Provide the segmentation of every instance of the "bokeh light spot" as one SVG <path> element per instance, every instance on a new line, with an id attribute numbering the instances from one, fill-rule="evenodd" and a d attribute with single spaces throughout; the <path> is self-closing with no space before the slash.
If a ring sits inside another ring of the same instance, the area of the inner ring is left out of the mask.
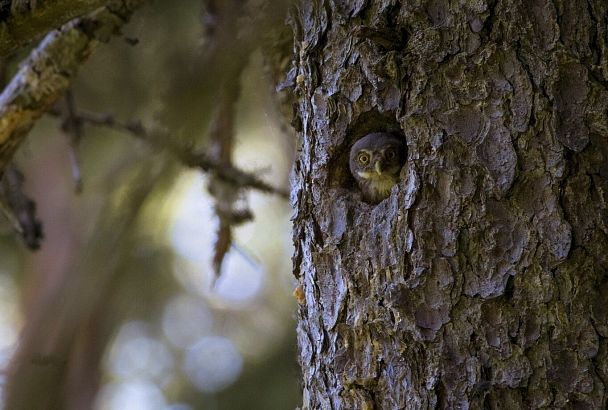
<path id="1" fill-rule="evenodd" d="M 223 337 L 206 337 L 201 340 L 187 349 L 184 359 L 183 367 L 185 372 L 196 387 L 202 391 L 207 392 L 216 392 L 228 386 L 234 382 L 240 373 L 242 368 L 243 362 L 242 356 L 237 350 L 231 340 Z"/>
<path id="2" fill-rule="evenodd" d="M 163 332 L 173 345 L 179 348 L 184 348 L 195 343 L 210 332 L 213 325 L 213 315 L 211 311 L 203 305 L 201 300 L 186 294 L 174 297 L 165 307 L 162 319 Z"/>
<path id="3" fill-rule="evenodd" d="M 161 390 L 153 383 L 142 380 L 135 380 L 129 382 L 117 383 L 106 385 L 99 394 L 95 408 L 98 410 L 166 410 L 166 400 Z"/>

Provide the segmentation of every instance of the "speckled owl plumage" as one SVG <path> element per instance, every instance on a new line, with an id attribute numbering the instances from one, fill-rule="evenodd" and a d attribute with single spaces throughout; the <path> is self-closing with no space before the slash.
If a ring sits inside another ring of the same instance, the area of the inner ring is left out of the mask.
<path id="1" fill-rule="evenodd" d="M 407 151 L 405 140 L 401 137 L 392 134 L 380 132 L 369 134 L 358 140 L 351 148 L 349 164 L 351 173 L 357 182 L 362 194 L 362 199 L 368 203 L 377 204 L 389 196 L 392 188 L 398 181 L 400 171 L 406 159 Z"/>

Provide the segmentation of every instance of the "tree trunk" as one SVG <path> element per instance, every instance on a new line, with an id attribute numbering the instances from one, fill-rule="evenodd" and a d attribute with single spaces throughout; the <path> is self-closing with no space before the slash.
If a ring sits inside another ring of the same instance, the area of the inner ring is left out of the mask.
<path id="1" fill-rule="evenodd" d="M 296 43 L 297 88 L 301 146 L 294 170 L 294 268 L 305 294 L 300 307 L 298 332 L 305 409 L 525 409 L 548 408 L 605 409 L 608 402 L 608 6 L 604 0 L 473 0 L 467 1 L 319 0 L 301 2 L 293 18 Z M 374 206 L 362 202 L 347 165 L 350 146 L 360 137 L 376 131 L 401 132 L 408 143 L 408 159 L 389 198 Z"/>

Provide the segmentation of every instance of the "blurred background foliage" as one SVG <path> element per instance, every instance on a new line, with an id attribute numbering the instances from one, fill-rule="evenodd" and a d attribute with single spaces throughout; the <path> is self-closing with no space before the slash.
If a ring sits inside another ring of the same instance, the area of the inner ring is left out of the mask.
<path id="1" fill-rule="evenodd" d="M 238 197 L 253 214 L 254 220 L 233 228 L 233 240 L 216 281 L 211 263 L 218 224 L 213 197 L 207 193 L 208 175 L 181 165 L 167 154 L 122 131 L 84 123 L 82 141 L 72 144 L 58 117 L 50 115 L 39 121 L 14 161 L 25 175 L 25 191 L 35 202 L 45 236 L 37 252 L 28 251 L 8 219 L 0 220 L 0 350 L 5 384 L 18 373 L 21 343 L 36 345 L 38 350 L 50 352 L 43 365 L 52 367 L 55 353 L 68 362 L 63 382 L 68 399 L 77 403 L 79 396 L 93 395 L 96 409 L 292 409 L 300 402 L 295 347 L 293 280 L 291 273 L 291 244 L 288 201 L 280 196 L 241 189 Z M 285 190 L 295 143 L 281 125 L 271 83 L 267 78 L 263 54 L 252 43 L 250 59 L 237 42 L 239 33 L 228 33 L 219 45 L 223 57 L 204 60 L 209 48 L 205 34 L 205 1 L 181 0 L 172 2 L 153 2 L 136 13 L 121 35 L 97 51 L 82 69 L 71 90 L 76 109 L 108 114 L 120 121 L 138 120 L 146 126 L 163 127 L 172 138 L 193 147 L 211 151 L 209 134 L 220 89 L 209 85 L 241 83 L 234 124 L 233 164 Z M 244 68 L 200 67 L 203 61 L 224 61 L 243 60 Z M 75 193 L 74 168 L 82 176 L 82 193 Z M 232 24 L 248 17 L 235 8 Z"/>

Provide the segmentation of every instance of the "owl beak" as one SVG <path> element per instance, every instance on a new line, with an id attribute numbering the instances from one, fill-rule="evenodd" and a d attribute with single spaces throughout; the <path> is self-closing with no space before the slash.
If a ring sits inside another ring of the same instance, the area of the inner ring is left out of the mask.
<path id="1" fill-rule="evenodd" d="M 381 161 L 376 161 L 375 164 L 375 170 L 378 175 L 381 175 L 382 173 L 382 165 Z"/>

